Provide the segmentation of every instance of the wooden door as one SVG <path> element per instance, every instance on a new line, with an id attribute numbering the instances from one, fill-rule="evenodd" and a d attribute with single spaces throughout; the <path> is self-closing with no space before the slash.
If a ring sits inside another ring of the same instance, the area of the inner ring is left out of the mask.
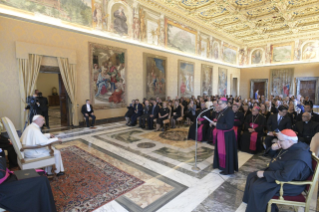
<path id="1" fill-rule="evenodd" d="M 62 79 L 61 74 L 59 74 L 59 81 L 60 99 L 60 103 L 61 121 L 61 126 L 69 126 L 69 122 L 68 103 L 68 98 L 69 98 L 66 90 Z"/>
<path id="2" fill-rule="evenodd" d="M 265 82 L 254 82 L 253 92 L 253 96 L 252 98 L 256 97 L 255 96 L 255 94 L 258 89 L 259 92 L 258 93 L 260 96 L 265 95 Z"/>
<path id="3" fill-rule="evenodd" d="M 313 103 L 315 103 L 316 83 L 316 81 L 300 81 L 300 95 L 302 95 L 304 97 L 309 96 L 310 100 L 312 100 Z"/>

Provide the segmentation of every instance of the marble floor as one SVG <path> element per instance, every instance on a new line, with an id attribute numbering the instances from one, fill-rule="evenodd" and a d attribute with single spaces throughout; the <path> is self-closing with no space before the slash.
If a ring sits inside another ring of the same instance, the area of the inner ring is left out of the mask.
<path id="1" fill-rule="evenodd" d="M 154 211 L 165 212 L 203 212 L 207 211 L 220 212 L 241 212 L 245 211 L 245 204 L 241 202 L 247 176 L 250 172 L 265 168 L 269 160 L 261 155 L 253 155 L 242 152 L 238 153 L 240 171 L 230 176 L 219 175 L 219 170 L 212 170 L 214 147 L 205 143 L 198 143 L 198 166 L 201 170 L 195 173 L 192 169 L 195 164 L 194 158 L 195 142 L 187 139 L 187 128 L 179 128 L 164 132 L 156 132 L 143 130 L 137 127 L 127 127 L 124 122 L 99 125 L 95 129 L 81 128 L 58 132 L 57 136 L 63 140 L 63 144 L 55 146 L 61 148 L 72 146 L 76 146 L 105 161 L 115 167 L 135 177 L 145 183 L 129 191 L 95 210 L 99 212 L 150 212 Z M 314 195 L 310 211 L 316 211 L 317 195 Z M 280 212 L 293 212 L 292 208 L 286 207 L 280 207 Z M 68 168 L 65 167 L 67 173 Z"/>

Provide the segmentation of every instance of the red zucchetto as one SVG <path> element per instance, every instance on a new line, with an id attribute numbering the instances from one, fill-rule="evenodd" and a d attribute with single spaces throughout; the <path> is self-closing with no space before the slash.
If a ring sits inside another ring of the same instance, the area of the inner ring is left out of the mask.
<path id="1" fill-rule="evenodd" d="M 297 137 L 296 133 L 292 130 L 290 129 L 285 129 L 281 131 L 282 134 L 287 136 L 290 137 Z"/>

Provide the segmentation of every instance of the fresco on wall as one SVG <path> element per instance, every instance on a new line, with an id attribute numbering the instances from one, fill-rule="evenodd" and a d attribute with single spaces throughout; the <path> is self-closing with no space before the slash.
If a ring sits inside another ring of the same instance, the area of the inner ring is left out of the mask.
<path id="1" fill-rule="evenodd" d="M 194 94 L 194 68 L 195 64 L 190 62 L 187 62 L 179 60 L 178 63 L 179 75 L 178 84 L 179 96 L 190 97 Z"/>
<path id="2" fill-rule="evenodd" d="M 305 60 L 312 60 L 317 58 L 318 45 L 314 42 L 310 42 L 308 43 L 303 46 L 302 53 L 302 59 Z"/>
<path id="3" fill-rule="evenodd" d="M 125 36 L 129 34 L 129 27 L 128 27 L 131 22 L 130 19 L 131 17 L 127 7 L 120 3 L 117 3 L 113 5 L 111 11 L 111 28 L 114 33 Z"/>
<path id="4" fill-rule="evenodd" d="M 219 58 L 219 44 L 216 42 L 214 42 L 212 48 L 212 55 L 213 59 L 218 60 Z"/>
<path id="5" fill-rule="evenodd" d="M 98 0 L 92 0 L 92 26 L 94 29 L 101 30 L 107 30 L 107 21 L 108 15 L 106 15 L 106 13 L 103 8 L 107 7 L 104 4 Z"/>
<path id="6" fill-rule="evenodd" d="M 165 22 L 165 31 L 166 29 L 165 38 L 165 43 L 166 47 L 181 51 L 186 53 L 195 54 L 196 54 L 196 49 L 197 43 L 196 45 L 197 36 L 197 32 L 186 28 L 179 24 L 173 22 L 166 19 Z"/>
<path id="7" fill-rule="evenodd" d="M 95 109 L 115 108 L 122 107 L 126 107 L 125 100 L 126 75 L 125 58 L 126 50 L 115 47 L 97 44 L 89 43 L 90 71 L 90 81 L 91 101 Z"/>
<path id="8" fill-rule="evenodd" d="M 219 66 L 218 71 L 218 95 L 226 95 L 227 93 L 227 69 L 223 68 L 220 68 Z"/>
<path id="9" fill-rule="evenodd" d="M 207 58 L 207 47 L 208 43 L 207 42 L 207 37 L 206 39 L 202 38 L 200 40 L 200 50 L 199 48 L 200 52 L 200 56 L 206 58 Z"/>
<path id="10" fill-rule="evenodd" d="M 160 20 L 159 20 L 156 22 L 151 20 L 147 20 L 147 25 L 146 29 L 147 33 L 147 43 L 155 45 L 158 45 L 160 37 L 160 26 L 159 24 Z"/>
<path id="11" fill-rule="evenodd" d="M 230 46 L 226 45 L 223 46 L 223 51 L 222 55 L 223 59 L 224 62 L 232 64 L 236 64 L 236 53 L 237 53 L 235 49 L 234 48 L 230 48 Z"/>
<path id="12" fill-rule="evenodd" d="M 294 69 L 292 68 L 284 68 L 280 69 L 271 69 L 271 77 L 270 81 L 271 85 L 271 95 L 277 96 L 278 95 L 283 95 L 283 97 L 290 96 L 288 95 L 293 94 L 293 88 L 292 86 L 294 73 Z"/>
<path id="13" fill-rule="evenodd" d="M 212 94 L 212 84 L 213 68 L 214 67 L 202 64 L 201 69 L 201 76 L 202 83 L 201 90 L 201 94 L 211 96 Z"/>
<path id="14" fill-rule="evenodd" d="M 292 43 L 279 44 L 273 45 L 271 46 L 272 54 L 272 63 L 277 63 L 288 62 L 293 61 L 294 55 L 294 42 L 290 42 Z"/>
<path id="15" fill-rule="evenodd" d="M 261 64 L 262 62 L 262 50 L 258 49 L 256 50 L 254 50 L 251 55 L 251 64 L 257 65 L 255 64 Z"/>
<path id="16" fill-rule="evenodd" d="M 92 5 L 91 0 L 0 0 L 0 3 L 9 6 L 24 10 L 31 12 L 38 13 L 48 16 L 60 19 L 66 21 L 82 25 L 92 27 L 92 14 L 91 16 L 92 9 Z"/>
<path id="17" fill-rule="evenodd" d="M 146 54 L 144 52 L 144 71 L 146 79 L 146 93 L 145 98 L 150 99 L 148 98 L 156 97 L 165 98 L 166 96 L 166 64 L 167 58 L 163 57 L 159 57 L 154 55 Z"/>

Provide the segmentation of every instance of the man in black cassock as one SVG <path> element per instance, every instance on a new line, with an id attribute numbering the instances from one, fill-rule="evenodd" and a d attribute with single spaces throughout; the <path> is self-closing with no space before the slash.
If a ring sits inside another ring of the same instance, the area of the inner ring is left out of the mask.
<path id="1" fill-rule="evenodd" d="M 232 109 L 234 113 L 234 127 L 233 127 L 235 134 L 237 142 L 237 144 L 239 144 L 241 135 L 241 132 L 242 126 L 244 122 L 244 115 L 243 113 L 239 111 L 239 106 L 238 104 L 234 102 L 232 106 Z"/>
<path id="2" fill-rule="evenodd" d="M 304 109 L 306 113 L 307 112 L 311 114 L 311 120 L 319 123 L 319 115 L 314 113 L 313 114 L 313 110 L 312 105 L 308 104 L 304 105 Z M 302 113 L 298 114 L 298 115 L 296 119 L 297 123 L 298 121 L 302 121 Z"/>
<path id="3" fill-rule="evenodd" d="M 267 136 L 265 140 L 266 149 L 270 148 L 272 144 L 273 139 L 277 138 L 276 137 L 273 132 L 278 132 L 284 129 L 291 129 L 292 125 L 292 124 L 291 120 L 289 116 L 287 116 L 287 112 L 288 108 L 286 106 L 280 105 L 278 108 L 278 113 L 270 116 L 267 122 L 267 129 L 268 131 Z"/>
<path id="4" fill-rule="evenodd" d="M 213 168 L 217 168 L 221 170 L 220 174 L 227 175 L 235 173 L 233 172 L 238 170 L 238 163 L 237 144 L 233 128 L 234 124 L 234 113 L 231 108 L 227 108 L 227 99 L 223 97 L 218 101 L 218 106 L 220 111 L 217 118 L 217 122 L 213 122 L 212 125 L 216 127 L 217 131 L 217 141 L 215 144 L 214 157 Z"/>
<path id="5" fill-rule="evenodd" d="M 298 136 L 290 129 L 286 129 L 277 134 L 278 142 L 274 143 L 268 150 L 270 155 L 274 156 L 269 165 L 264 171 L 253 172 L 248 175 L 243 200 L 243 202 L 247 204 L 246 212 L 265 212 L 269 201 L 274 196 L 279 196 L 280 185 L 276 184 L 275 180 L 284 181 L 305 181 L 313 173 L 311 153 L 308 145 L 302 142 L 298 142 Z M 300 186 L 285 184 L 284 187 L 284 196 L 295 196 L 300 194 L 305 190 L 306 186 Z M 277 205 L 272 205 L 272 212 L 278 211 Z"/>
<path id="6" fill-rule="evenodd" d="M 2 169 L 0 172 L 0 179 L 5 179 L 0 185 L 0 208 L 4 209 L 8 211 L 21 212 L 56 212 L 55 204 L 50 184 L 46 176 L 39 174 L 42 176 L 25 179 L 19 180 L 18 181 L 16 176 Z M 4 152 L 0 148 L 0 167 L 2 167 L 6 164 Z M 6 173 L 8 176 L 4 177 Z"/>
<path id="7" fill-rule="evenodd" d="M 318 123 L 311 120 L 311 114 L 307 112 L 304 112 L 302 115 L 302 121 L 297 122 L 294 127 L 293 130 L 297 133 L 299 141 L 307 143 L 309 146 L 313 136 L 318 132 L 319 132 L 319 125 Z"/>
<path id="8" fill-rule="evenodd" d="M 250 114 L 246 117 L 243 128 L 243 134 L 242 134 L 240 142 L 241 150 L 242 151 L 255 154 L 263 150 L 262 149 L 261 137 L 263 134 L 263 132 L 265 120 L 264 116 L 260 114 L 259 113 L 260 108 L 256 106 L 252 109 L 252 114 Z"/>

